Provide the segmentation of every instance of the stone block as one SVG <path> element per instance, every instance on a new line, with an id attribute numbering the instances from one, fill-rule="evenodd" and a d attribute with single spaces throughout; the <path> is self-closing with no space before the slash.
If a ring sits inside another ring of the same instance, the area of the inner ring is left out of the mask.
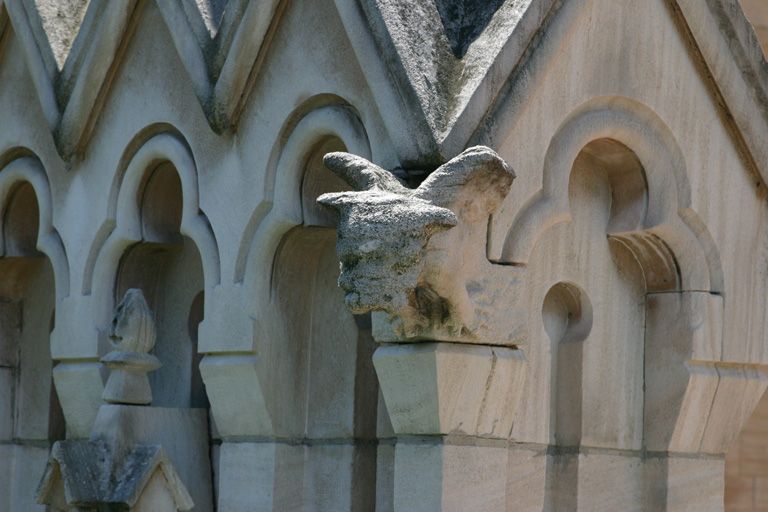
<path id="1" fill-rule="evenodd" d="M 415 344 L 382 346 L 377 349 L 373 358 L 381 388 L 394 429 L 397 434 L 418 434 L 457 433 L 506 439 L 510 434 L 513 416 L 520 398 L 522 384 L 525 378 L 526 364 L 520 351 L 508 348 L 447 343 L 419 343 Z"/>
<path id="2" fill-rule="evenodd" d="M 659 377 L 652 385 L 653 377 L 648 378 L 649 391 L 646 396 L 648 401 L 653 401 L 653 406 L 649 406 L 645 419 L 646 431 L 646 446 L 653 451 L 664 451 L 668 449 L 673 451 L 694 453 L 699 451 L 707 422 L 702 419 L 707 418 L 719 383 L 719 377 L 714 364 L 687 362 L 682 370 L 677 369 L 668 373 L 665 378 Z M 652 390 L 660 389 L 666 380 L 668 385 L 667 389 L 658 394 L 651 394 Z"/>
<path id="3" fill-rule="evenodd" d="M 48 457 L 48 448 L 44 447 L 13 445 L 0 446 L 0 458 L 7 473 L 3 474 L 5 470 L 0 470 L 0 481 L 6 482 L 8 487 L 2 495 L 7 499 L 5 506 L 0 496 L 0 509 L 14 511 L 44 512 L 46 508 L 36 503 L 36 488 L 45 469 Z M 0 484 L 1 491 L 4 484 Z"/>
<path id="4" fill-rule="evenodd" d="M 704 292 L 649 294 L 646 342 L 645 373 L 646 390 L 644 422 L 646 447 L 652 451 L 723 453 L 738 433 L 768 384 L 765 371 L 759 365 L 721 360 L 723 303 L 722 297 Z"/>
<path id="5" fill-rule="evenodd" d="M 669 457 L 665 455 L 644 456 L 641 452 L 624 452 L 609 450 L 583 448 L 579 451 L 554 454 L 547 457 L 547 479 L 545 505 L 530 510 L 649 511 L 676 511 L 721 510 L 723 501 L 723 461 L 720 457 L 700 456 Z"/>
<path id="6" fill-rule="evenodd" d="M 317 323 L 314 328 L 324 332 L 325 336 L 313 339 L 309 349 L 310 370 L 307 385 L 307 405 L 306 436 L 314 438 L 328 438 L 351 437 L 355 434 L 355 415 L 366 416 L 362 411 L 356 411 L 355 396 L 355 371 L 358 352 L 353 348 L 357 341 L 348 337 L 350 332 L 357 334 L 355 328 L 339 329 L 342 316 L 346 311 L 323 312 L 317 309 L 314 314 L 326 318 L 325 328 L 318 328 Z M 338 350 L 339 346 L 350 347 L 345 350 Z M 369 404 L 357 404 L 359 408 Z"/>
<path id="7" fill-rule="evenodd" d="M 376 416 L 377 420 L 376 429 L 376 437 L 381 439 L 394 437 L 394 432 L 391 420 L 390 420 L 383 395 L 379 387 L 377 402 L 377 409 Z"/>
<path id="8" fill-rule="evenodd" d="M 545 447 L 520 448 L 512 446 L 508 449 L 507 476 L 506 488 L 507 496 L 506 510 L 512 512 L 540 512 L 546 508 L 547 472 L 550 458 Z"/>
<path id="9" fill-rule="evenodd" d="M 666 464 L 666 470 L 654 467 L 653 461 L 647 462 L 648 468 L 655 473 L 659 469 L 667 475 L 666 488 L 658 494 L 664 495 L 666 510 L 670 512 L 696 512 L 706 510 L 721 510 L 724 502 L 724 461 L 719 458 L 709 458 L 705 457 L 697 458 L 671 457 L 664 461 L 660 460 L 659 464 Z"/>
<path id="10" fill-rule="evenodd" d="M 19 439 L 42 442 L 47 440 L 49 435 L 49 429 L 51 390 L 50 362 L 46 360 L 48 354 L 35 354 L 40 359 L 33 364 L 30 357 L 24 361 L 19 371 L 14 392 L 15 396 L 15 426 L 14 436 Z"/>
<path id="11" fill-rule="evenodd" d="M 73 362 L 61 361 L 53 370 L 54 381 L 66 422 L 67 430 L 67 437 L 74 439 L 88 437 L 99 408 L 102 403 L 103 384 L 101 366 L 97 361 L 81 361 Z"/>
<path id="12" fill-rule="evenodd" d="M 244 309 L 249 302 L 244 294 L 243 285 L 218 285 L 213 287 L 211 296 L 206 298 L 206 315 L 199 327 L 199 344 L 198 349 L 200 353 L 249 352 L 253 350 L 253 321 L 251 315 Z"/>
<path id="13" fill-rule="evenodd" d="M 347 511 L 351 512 L 355 510 L 352 499 L 354 479 L 353 480 L 355 450 L 352 445 L 339 444 L 334 445 L 315 444 L 306 447 L 306 460 L 303 480 L 304 484 L 305 503 L 318 511 Z M 358 491 L 362 491 L 365 485 L 360 485 Z"/>
<path id="14" fill-rule="evenodd" d="M 211 412 L 214 418 L 219 435 L 224 438 L 238 436 L 271 435 L 273 428 L 271 418 L 268 411 L 257 371 L 257 357 L 250 355 L 206 355 L 200 363 L 200 370 L 211 405 Z"/>
<path id="15" fill-rule="evenodd" d="M 225 442 L 220 447 L 220 470 L 218 498 L 218 509 L 236 512 L 245 512 L 253 510 L 273 511 L 276 453 L 279 447 L 272 443 Z"/>
<path id="16" fill-rule="evenodd" d="M 507 449 L 505 442 L 499 445 L 449 444 L 433 439 L 399 441 L 395 447 L 394 484 L 394 510 L 414 512 L 463 512 L 469 510 L 476 512 L 494 512 L 506 509 Z"/>
<path id="17" fill-rule="evenodd" d="M 302 482 L 300 469 L 303 458 L 303 447 L 294 447 L 268 442 L 225 442 L 221 444 L 220 459 L 221 472 L 218 499 L 218 509 L 236 512 L 244 512 L 252 510 L 275 511 L 275 498 L 278 493 L 276 486 L 290 482 Z M 293 492 L 294 496 L 300 497 L 301 493 Z M 278 461 L 282 462 L 278 469 Z M 288 478 L 280 480 L 280 476 Z M 291 459 L 290 463 L 285 459 Z"/>
<path id="18" fill-rule="evenodd" d="M 356 447 L 350 444 L 331 444 L 293 445 L 268 441 L 256 442 L 225 442 L 221 445 L 220 464 L 221 469 L 218 508 L 232 512 L 259 510 L 278 512 L 291 511 L 316 510 L 320 512 L 351 512 L 371 509 L 375 499 L 375 446 Z"/>
<path id="19" fill-rule="evenodd" d="M 716 454 L 724 454 L 736 438 L 759 402 L 768 385 L 768 372 L 765 368 L 753 365 L 742 365 L 724 363 L 716 366 L 719 378 L 719 383 L 713 400 L 702 440 L 701 451 L 705 453 Z"/>
<path id="20" fill-rule="evenodd" d="M 616 455 L 605 453 L 582 453 L 578 455 L 577 483 L 577 499 L 572 510 L 580 510 L 597 512 L 601 511 L 608 512 L 620 510 L 625 511 L 639 511 L 644 510 L 643 463 L 639 456 Z M 557 510 L 569 510 L 567 507 Z"/>
<path id="21" fill-rule="evenodd" d="M 77 296 L 72 295 L 63 299 L 56 304 L 56 319 L 55 326 L 50 336 L 51 344 L 51 356 L 53 360 L 92 358 L 96 358 L 99 354 L 100 341 L 106 342 L 104 333 L 100 333 L 93 323 L 93 312 L 96 308 L 93 302 L 93 295 Z"/>
<path id="22" fill-rule="evenodd" d="M 394 444 L 384 443 L 380 443 L 377 448 L 376 469 L 376 497 L 375 510 L 383 512 L 394 512 L 394 490 L 395 448 Z"/>
<path id="23" fill-rule="evenodd" d="M 13 477 L 13 463 L 15 455 L 15 450 L 16 446 L 12 444 L 0 444 L 0 458 L 3 462 L 0 466 L 0 510 L 12 510 L 11 506 L 12 490 L 14 486 Z"/>

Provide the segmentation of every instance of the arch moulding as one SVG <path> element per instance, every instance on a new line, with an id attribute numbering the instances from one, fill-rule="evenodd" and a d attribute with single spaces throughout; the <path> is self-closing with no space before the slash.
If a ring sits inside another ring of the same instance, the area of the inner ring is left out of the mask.
<path id="1" fill-rule="evenodd" d="M 39 211 L 39 226 L 37 242 L 37 248 L 48 257 L 54 270 L 57 302 L 69 295 L 70 289 L 69 263 L 63 243 L 57 231 L 53 225 L 53 206 L 49 183 L 43 165 L 35 155 L 28 151 L 22 151 L 19 156 L 9 161 L 0 171 L 0 221 L 0 229 L 4 229 L 6 208 L 9 197 L 15 186 L 26 181 L 32 186 L 38 203 Z M 5 254 L 6 250 L 4 246 L 5 232 L 0 238 L 0 254 Z"/>

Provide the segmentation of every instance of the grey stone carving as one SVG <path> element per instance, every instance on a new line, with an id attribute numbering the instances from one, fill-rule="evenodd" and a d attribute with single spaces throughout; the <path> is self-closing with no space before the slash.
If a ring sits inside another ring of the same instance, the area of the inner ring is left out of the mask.
<path id="1" fill-rule="evenodd" d="M 37 497 L 38 503 L 48 505 L 53 511 L 99 510 L 123 510 L 130 511 L 153 510 L 186 511 L 194 508 L 194 503 L 172 464 L 161 447 L 156 445 L 136 445 L 122 453 L 116 451 L 114 447 L 101 440 L 58 441 L 52 449 L 51 457 L 39 487 Z"/>
<path id="2" fill-rule="evenodd" d="M 477 305 L 471 300 L 467 288 L 467 277 L 488 263 L 485 254 L 485 224 L 509 191 L 515 174 L 491 148 L 477 146 L 467 150 L 437 169 L 417 189 L 408 189 L 391 173 L 362 158 L 346 153 L 329 153 L 324 160 L 326 166 L 352 186 L 354 191 L 324 194 L 317 201 L 339 211 L 337 251 L 341 261 L 340 287 L 346 292 L 346 304 L 355 313 L 382 311 L 387 313 L 396 336 L 406 339 L 433 338 L 437 339 L 472 338 L 478 327 Z"/>
<path id="3" fill-rule="evenodd" d="M 112 324 L 111 340 L 115 349 L 100 360 L 110 369 L 110 374 L 102 396 L 103 400 L 109 403 L 138 404 L 151 404 L 152 394 L 147 375 L 148 372 L 158 369 L 161 365 L 160 361 L 148 352 L 154 348 L 156 333 L 154 320 L 141 290 L 137 289 L 129 289 L 118 306 Z"/>

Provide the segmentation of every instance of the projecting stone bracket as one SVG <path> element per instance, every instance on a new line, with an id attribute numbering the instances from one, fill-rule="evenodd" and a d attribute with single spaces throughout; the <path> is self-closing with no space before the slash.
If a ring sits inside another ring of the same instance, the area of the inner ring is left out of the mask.
<path id="1" fill-rule="evenodd" d="M 416 343 L 380 346 L 375 352 L 373 360 L 394 431 L 399 435 L 465 435 L 489 438 L 507 439 L 511 433 L 513 417 L 521 397 L 521 391 L 527 365 L 522 351 L 510 348 L 450 343 Z"/>
<path id="2" fill-rule="evenodd" d="M 650 293 L 647 298 L 645 370 L 644 439 L 647 450 L 656 452 L 723 454 L 736 438 L 768 386 L 768 366 L 749 362 L 745 354 L 729 353 L 722 339 L 724 297 L 706 292 L 689 291 L 678 293 Z"/>
<path id="3" fill-rule="evenodd" d="M 488 219 L 506 197 L 515 174 L 494 151 L 486 147 L 478 146 L 467 150 L 437 169 L 417 189 L 408 189 L 391 173 L 362 158 L 345 153 L 330 153 L 324 158 L 325 165 L 352 186 L 356 191 L 324 194 L 317 201 L 336 209 L 340 213 L 337 248 L 341 263 L 340 287 L 346 292 L 346 302 L 353 313 L 384 312 L 394 341 L 426 339 L 450 341 L 487 341 L 488 317 L 492 306 L 488 300 L 500 283 L 492 283 L 486 253 Z"/>

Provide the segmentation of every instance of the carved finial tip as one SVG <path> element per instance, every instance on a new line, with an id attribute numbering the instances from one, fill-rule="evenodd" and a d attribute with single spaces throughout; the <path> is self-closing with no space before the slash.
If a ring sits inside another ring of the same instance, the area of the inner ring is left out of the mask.
<path id="1" fill-rule="evenodd" d="M 151 403 L 152 395 L 147 373 L 160 367 L 160 361 L 154 356 L 148 353 L 154 347 L 156 335 L 154 320 L 152 314 L 141 290 L 137 289 L 129 289 L 116 309 L 112 324 L 110 338 L 115 350 L 104 356 L 101 360 L 111 371 L 102 396 L 103 400 L 108 403 L 146 405 Z"/>
<path id="2" fill-rule="evenodd" d="M 127 352 L 148 353 L 154 347 L 156 334 L 153 316 L 145 299 L 143 293 L 140 289 L 133 288 L 127 290 L 122 300 L 116 309 L 112 324 L 110 336 L 113 346 L 122 351 Z"/>

